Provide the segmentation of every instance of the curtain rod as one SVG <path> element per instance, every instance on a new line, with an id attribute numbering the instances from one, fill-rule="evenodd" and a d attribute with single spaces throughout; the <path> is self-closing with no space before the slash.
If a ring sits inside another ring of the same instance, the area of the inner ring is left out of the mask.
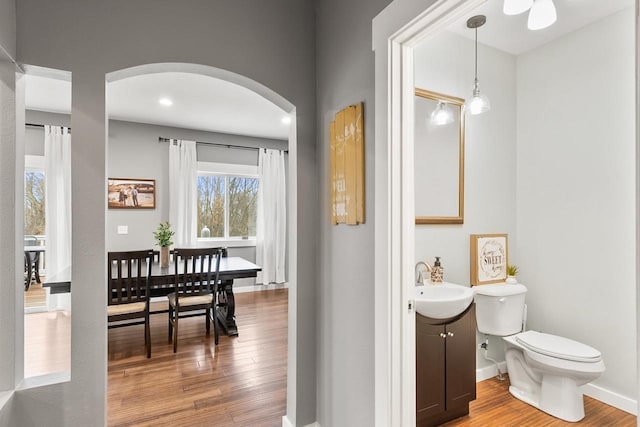
<path id="1" fill-rule="evenodd" d="M 25 126 L 34 127 L 44 128 L 46 126 L 43 124 L 29 123 L 25 123 Z M 61 127 L 65 127 L 70 131 L 71 131 L 71 127 L 67 126 L 60 126 Z M 60 125 L 51 125 L 54 126 L 58 126 Z"/>
<path id="2" fill-rule="evenodd" d="M 196 141 L 196 144 L 210 145 L 224 147 L 229 148 L 233 148 L 249 150 L 260 150 L 260 147 L 243 146 L 243 145 L 228 144 L 208 142 Z M 170 138 L 160 137 L 159 136 L 158 141 L 159 142 L 170 142 L 171 140 Z M 287 153 L 288 153 L 288 150 L 279 150 Z"/>

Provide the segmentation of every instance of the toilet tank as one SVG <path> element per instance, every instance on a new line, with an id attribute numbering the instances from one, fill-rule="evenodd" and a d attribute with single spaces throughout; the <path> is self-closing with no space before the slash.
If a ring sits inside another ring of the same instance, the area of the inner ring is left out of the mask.
<path id="1" fill-rule="evenodd" d="M 521 284 L 515 284 L 497 283 L 499 284 L 480 285 L 474 287 L 475 297 L 477 326 L 480 333 L 498 336 L 503 336 L 512 335 L 521 332 L 522 328 L 524 311 L 525 299 L 527 288 Z"/>

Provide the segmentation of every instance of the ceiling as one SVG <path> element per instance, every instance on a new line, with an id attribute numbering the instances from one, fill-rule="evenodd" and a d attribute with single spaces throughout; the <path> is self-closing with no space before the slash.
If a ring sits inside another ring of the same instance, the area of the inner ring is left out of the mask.
<path id="1" fill-rule="evenodd" d="M 166 72 L 125 78 L 108 84 L 108 116 L 113 119 L 224 133 L 288 140 L 289 126 L 281 121 L 286 113 L 274 104 L 252 91 L 236 84 L 204 75 L 180 72 Z M 634 0 L 554 0 L 558 17 L 557 22 L 547 29 L 536 31 L 527 30 L 527 12 L 513 17 L 502 14 L 503 0 L 489 0 L 469 15 L 483 14 L 487 16 L 487 23 L 478 30 L 478 42 L 517 55 L 526 52 L 620 10 L 634 5 Z M 30 74 L 27 70 L 25 103 L 28 109 L 70 114 L 71 108 L 71 79 L 41 72 Z M 465 27 L 468 16 L 452 25 L 447 29 L 470 39 L 474 39 L 474 31 Z M 158 99 L 168 96 L 174 104 L 168 107 L 159 104 Z"/>
<path id="2" fill-rule="evenodd" d="M 507 16 L 502 12 L 503 0 L 489 0 L 463 19 L 453 24 L 447 29 L 470 39 L 474 39 L 475 31 L 466 27 L 466 20 L 473 15 L 484 15 L 488 18 L 486 24 L 478 29 L 478 42 L 501 50 L 514 55 L 518 55 L 545 44 L 553 40 L 625 8 L 634 6 L 634 0 L 554 0 L 557 12 L 557 21 L 551 26 L 542 30 L 532 31 L 527 29 L 528 12 L 513 16 Z"/>
<path id="3" fill-rule="evenodd" d="M 289 125 L 282 122 L 286 112 L 256 93 L 239 85 L 215 78 L 198 74 L 179 72 L 169 72 L 142 75 L 122 79 L 108 84 L 108 114 L 111 119 L 241 135 L 279 139 L 288 139 Z M 26 87 L 25 101 L 27 109 L 61 113 L 71 113 L 71 81 L 35 74 L 26 74 Z M 163 106 L 158 102 L 163 96 L 174 101 L 172 106 Z"/>

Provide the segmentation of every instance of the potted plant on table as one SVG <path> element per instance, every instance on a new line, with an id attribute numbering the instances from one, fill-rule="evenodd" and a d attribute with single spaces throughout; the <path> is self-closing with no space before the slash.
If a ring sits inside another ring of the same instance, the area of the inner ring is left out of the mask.
<path id="1" fill-rule="evenodd" d="M 513 284 L 518 283 L 516 278 L 518 271 L 518 267 L 514 265 L 508 265 L 507 268 L 507 276 L 506 283 L 510 283 Z"/>
<path id="2" fill-rule="evenodd" d="M 171 230 L 171 227 L 168 221 L 160 223 L 156 231 L 153 232 L 153 235 L 157 242 L 157 244 L 160 248 L 160 267 L 164 268 L 168 267 L 169 261 L 169 247 L 173 244 L 172 237 L 174 236 L 175 232 Z"/>

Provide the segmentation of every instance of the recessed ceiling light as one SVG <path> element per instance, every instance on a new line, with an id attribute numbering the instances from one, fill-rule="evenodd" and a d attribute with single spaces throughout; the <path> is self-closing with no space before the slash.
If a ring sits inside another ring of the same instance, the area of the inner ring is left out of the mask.
<path id="1" fill-rule="evenodd" d="M 283 118 L 282 116 L 281 122 L 286 125 L 290 124 L 291 122 L 291 117 L 289 116 L 284 116 Z"/>
<path id="2" fill-rule="evenodd" d="M 159 103 L 164 106 L 171 106 L 173 105 L 173 101 L 170 99 L 166 97 L 163 97 L 158 100 Z"/>

